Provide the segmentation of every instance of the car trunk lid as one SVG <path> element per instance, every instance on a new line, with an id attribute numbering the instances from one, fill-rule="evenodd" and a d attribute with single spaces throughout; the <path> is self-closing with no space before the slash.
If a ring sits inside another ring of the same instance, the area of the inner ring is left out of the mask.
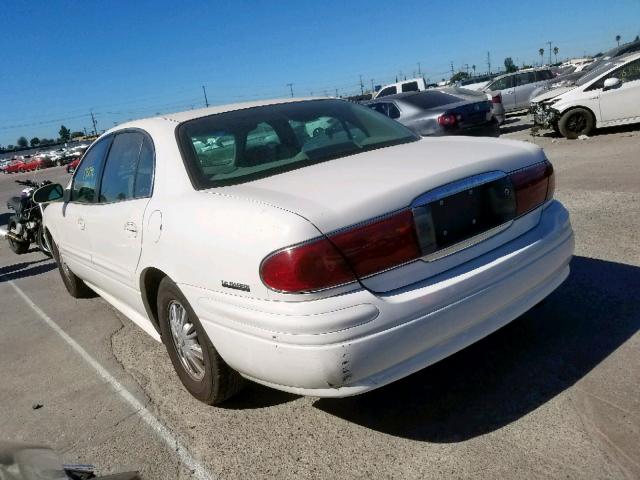
<path id="1" fill-rule="evenodd" d="M 498 204 L 488 207 L 492 197 L 504 191 L 507 185 L 503 185 L 505 174 L 544 160 L 544 156 L 538 147 L 521 142 L 478 138 L 451 138 L 428 138 L 415 142 L 341 158 L 242 184 L 212 189 L 211 193 L 242 197 L 293 212 L 307 219 L 329 238 L 348 227 L 368 222 L 391 213 L 406 210 L 413 212 L 421 239 L 429 235 L 437 236 L 439 247 L 448 247 L 480 234 L 491 235 L 500 233 L 503 243 L 511 237 L 492 229 L 505 225 L 510 219 L 509 212 L 499 211 L 508 204 Z M 359 279 L 364 286 L 374 291 L 387 291 L 421 280 L 433 272 L 433 265 L 425 261 L 394 268 L 392 272 L 380 273 Z M 429 208 L 439 228 L 438 232 L 425 232 L 425 225 L 417 219 Z"/>

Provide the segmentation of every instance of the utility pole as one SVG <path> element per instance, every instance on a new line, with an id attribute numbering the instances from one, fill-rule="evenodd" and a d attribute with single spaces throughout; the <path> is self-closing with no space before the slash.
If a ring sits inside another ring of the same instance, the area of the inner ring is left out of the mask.
<path id="1" fill-rule="evenodd" d="M 335 97 L 338 98 L 339 98 L 338 88 L 335 88 Z"/>
<path id="2" fill-rule="evenodd" d="M 455 73 L 454 70 L 453 61 L 450 62 L 451 73 L 452 77 Z"/>
<path id="3" fill-rule="evenodd" d="M 91 119 L 92 119 L 93 129 L 94 135 L 97 135 L 97 122 L 92 111 L 90 111 Z"/>
<path id="4" fill-rule="evenodd" d="M 418 76 L 421 77 L 422 77 L 421 69 L 421 65 L 420 62 L 417 62 L 418 68 Z"/>
<path id="5" fill-rule="evenodd" d="M 374 90 L 374 79 L 371 79 L 371 91 L 373 94 Z"/>
<path id="6" fill-rule="evenodd" d="M 362 95 L 364 95 L 364 85 L 362 79 L 362 75 L 359 75 L 360 82 L 361 94 Z"/>
<path id="7" fill-rule="evenodd" d="M 490 53 L 491 52 L 487 51 L 487 57 L 488 73 L 491 74 L 491 64 Z"/>
<path id="8" fill-rule="evenodd" d="M 291 98 L 292 97 L 294 96 L 292 87 L 293 85 L 293 83 L 287 83 L 287 85 L 290 89 Z"/>
<path id="9" fill-rule="evenodd" d="M 553 64 L 552 63 L 551 54 L 552 47 L 552 43 L 553 42 L 549 41 L 547 43 L 549 46 L 549 65 Z"/>
<path id="10" fill-rule="evenodd" d="M 206 89 L 204 85 L 202 85 L 203 93 L 204 93 L 205 105 L 207 107 L 209 107 L 206 91 Z"/>
<path id="11" fill-rule="evenodd" d="M 466 72 L 468 76 L 469 70 L 469 65 L 467 64 L 465 64 Z"/>

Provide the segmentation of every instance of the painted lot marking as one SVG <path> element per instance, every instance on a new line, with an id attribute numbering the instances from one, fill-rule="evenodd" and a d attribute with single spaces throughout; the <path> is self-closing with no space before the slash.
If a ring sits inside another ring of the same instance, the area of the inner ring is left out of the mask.
<path id="1" fill-rule="evenodd" d="M 189 469 L 193 471 L 194 477 L 200 480 L 210 480 L 214 478 L 199 461 L 194 458 L 180 441 L 174 436 L 170 430 L 166 427 L 112 375 L 79 344 L 65 332 L 41 309 L 27 296 L 22 289 L 15 284 L 13 280 L 9 280 L 8 282 L 42 321 L 58 334 L 84 361 L 90 365 L 103 380 L 107 382 L 116 393 L 120 395 L 123 400 L 133 408 L 136 413 L 157 435 L 171 450 L 175 450 L 180 461 Z"/>

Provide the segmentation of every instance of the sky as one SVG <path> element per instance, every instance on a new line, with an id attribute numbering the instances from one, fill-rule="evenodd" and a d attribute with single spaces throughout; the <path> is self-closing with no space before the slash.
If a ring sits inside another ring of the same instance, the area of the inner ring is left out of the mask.
<path id="1" fill-rule="evenodd" d="M 0 145 L 15 144 L 19 136 L 55 138 L 62 123 L 72 130 L 92 129 L 90 111 L 95 115 L 99 131 L 126 120 L 204 106 L 203 84 L 211 105 L 288 96 L 292 87 L 294 96 L 352 94 L 360 91 L 360 74 L 366 88 L 395 81 L 396 75 L 412 77 L 418 70 L 433 81 L 450 76 L 451 61 L 456 71 L 476 64 L 477 72 L 487 71 L 487 51 L 491 56 L 492 70 L 503 66 L 504 58 L 510 56 L 518 64 L 540 62 L 539 47 L 548 51 L 548 41 L 559 48 L 559 59 L 594 54 L 616 46 L 615 35 L 621 35 L 623 43 L 640 34 L 640 0 L 540 0 L 532 1 L 454 0 L 384 1 L 369 0 L 261 1 L 237 0 L 226 2 L 176 0 L 124 1 L 5 0 L 0 13 Z"/>

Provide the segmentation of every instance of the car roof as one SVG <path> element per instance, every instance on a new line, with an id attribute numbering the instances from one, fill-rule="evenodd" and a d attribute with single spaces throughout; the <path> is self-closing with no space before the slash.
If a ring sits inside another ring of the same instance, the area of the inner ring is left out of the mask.
<path id="1" fill-rule="evenodd" d="M 303 101 L 325 100 L 331 97 L 304 97 L 300 98 L 293 98 L 262 100 L 256 101 L 213 106 L 205 108 L 169 113 L 157 116 L 139 119 L 120 124 L 106 131 L 103 135 L 129 128 L 143 128 L 146 124 L 163 122 L 176 124 L 195 119 L 226 112 L 264 106 L 291 103 Z"/>
<path id="2" fill-rule="evenodd" d="M 494 78 L 494 80 L 498 80 L 502 78 L 506 77 L 520 73 L 525 73 L 537 71 L 541 71 L 550 70 L 550 67 L 532 67 L 534 68 L 520 69 L 518 71 L 509 73 L 503 74 Z"/>
<path id="3" fill-rule="evenodd" d="M 433 88 L 428 90 L 417 91 L 403 92 L 395 94 L 383 96 L 363 103 L 366 104 L 383 101 L 396 100 L 400 100 L 404 99 L 408 97 L 419 95 L 431 94 L 434 92 L 442 92 L 445 90 Z"/>

